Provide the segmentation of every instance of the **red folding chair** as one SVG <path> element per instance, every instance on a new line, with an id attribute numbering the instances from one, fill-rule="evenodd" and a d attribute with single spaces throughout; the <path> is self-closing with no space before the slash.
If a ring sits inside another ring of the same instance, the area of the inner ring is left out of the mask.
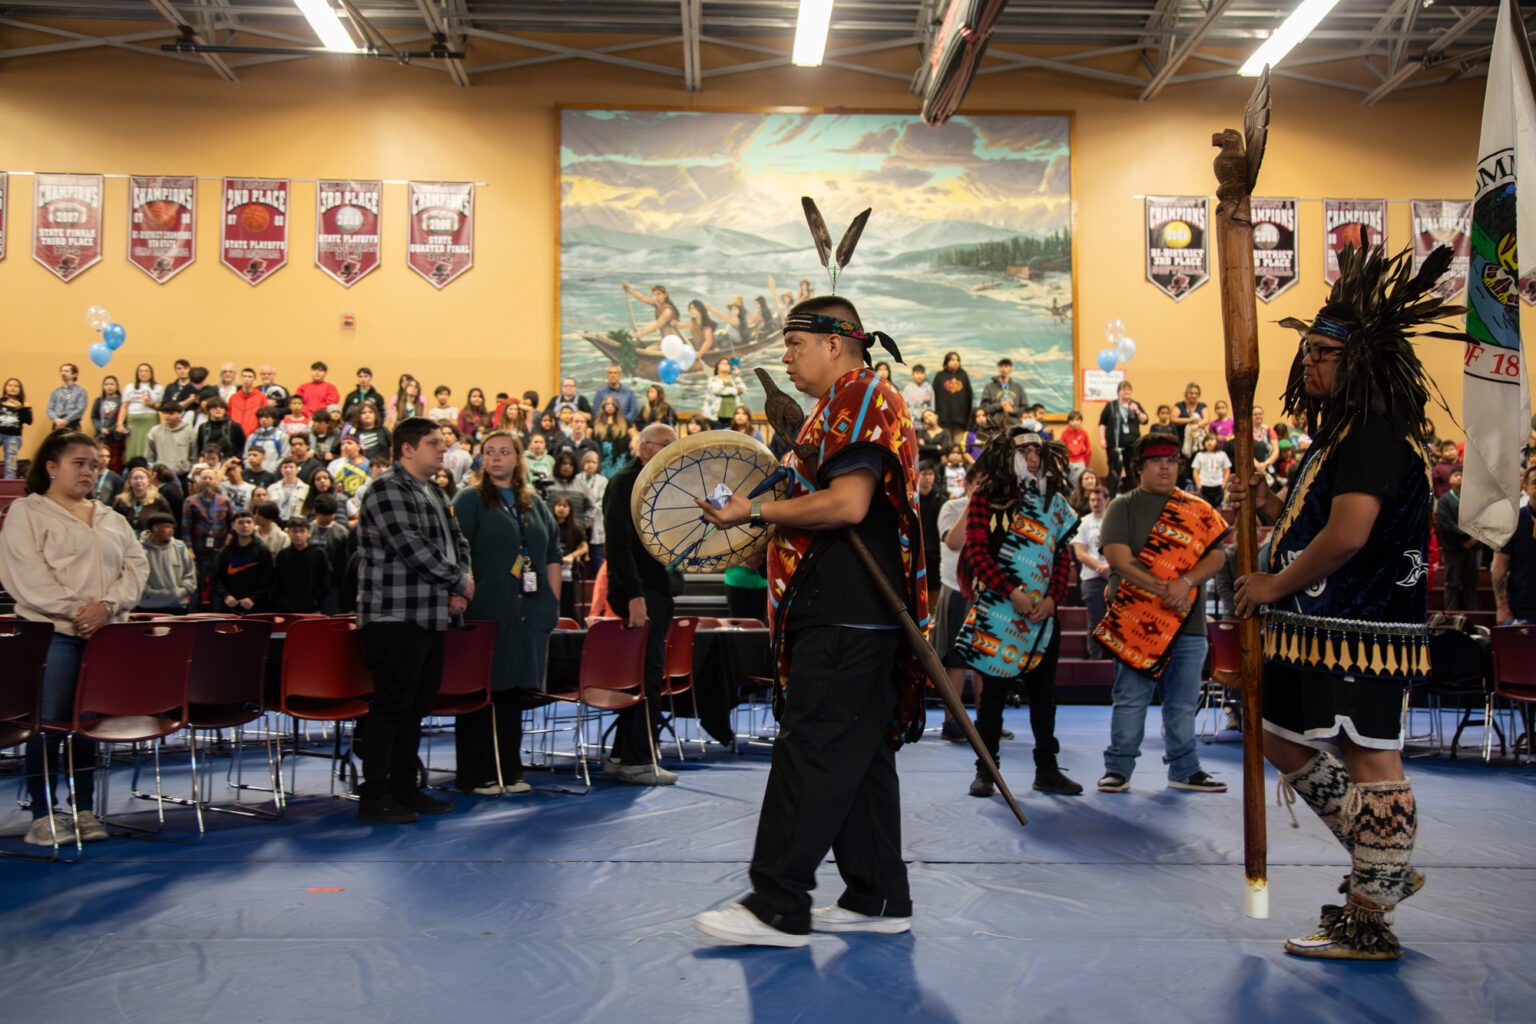
<path id="1" fill-rule="evenodd" d="M 645 648 L 649 625 L 630 630 L 618 619 L 605 619 L 590 625 L 583 648 L 579 672 L 576 732 L 577 757 L 586 785 L 591 786 L 587 762 L 584 709 L 590 708 L 598 713 L 599 726 L 602 714 L 642 705 L 649 711 L 644 685 Z M 651 747 L 652 763 L 656 768 L 656 753 L 653 742 Z M 648 726 L 648 738 L 653 733 Z"/>
<path id="2" fill-rule="evenodd" d="M 495 710 L 491 700 L 494 653 L 500 625 L 493 621 L 467 621 L 463 626 L 450 628 L 445 635 L 443 670 L 438 694 L 430 714 L 435 717 L 458 717 L 491 707 L 493 748 L 496 752 L 498 785 L 502 785 L 499 748 L 496 743 Z M 424 768 L 430 776 L 432 738 L 429 732 L 427 739 L 427 752 Z"/>
<path id="3" fill-rule="evenodd" d="M 38 732 L 40 725 L 40 703 L 47 656 L 53 633 L 53 624 L 12 617 L 0 618 L 0 663 L 8 667 L 0 688 L 0 749 L 23 745 Z M 45 750 L 43 767 L 48 816 L 50 820 L 50 835 L 55 836 L 52 854 L 35 854 L 0 850 L 0 856 L 37 861 L 49 861 L 58 859 L 56 820 L 53 813 L 52 774 L 47 764 Z"/>
<path id="4" fill-rule="evenodd" d="M 1536 709 L 1536 626 L 1505 626 L 1492 629 L 1493 685 L 1485 703 L 1485 721 L 1492 724 L 1499 697 L 1505 700 L 1521 708 L 1525 729 L 1526 757 L 1529 762 L 1533 737 L 1533 713 Z M 1485 729 L 1484 744 L 1484 761 L 1490 762 L 1492 729 Z M 1516 739 L 1512 744 L 1518 761 L 1520 745 Z M 1514 735 L 1513 722 L 1509 734 Z"/>
<path id="5" fill-rule="evenodd" d="M 702 619 L 700 628 L 752 629 L 767 629 L 766 623 L 760 619 L 752 618 L 723 618 L 716 620 Z M 716 624 L 712 627 L 703 625 L 708 621 Z"/>
<path id="6" fill-rule="evenodd" d="M 160 749 L 162 739 L 186 728 L 189 720 L 188 680 L 197 631 L 196 623 L 161 620 L 143 623 L 108 623 L 91 636 L 86 645 L 77 678 L 73 719 L 66 723 L 43 723 L 46 730 L 64 732 L 72 814 L 77 814 L 73 743 L 76 735 L 95 740 L 107 749 L 106 765 L 110 766 L 110 747 L 116 743 L 152 743 L 159 827 L 165 822 L 165 803 L 161 782 Z M 189 732 L 191 782 L 199 836 L 204 829 L 200 803 L 196 801 L 200 788 L 195 734 Z M 102 771 L 97 799 L 102 808 L 110 807 L 110 771 Z M 115 821 L 116 827 L 131 834 L 154 838 L 160 831 Z"/>
<path id="7" fill-rule="evenodd" d="M 362 653 L 357 624 L 354 619 L 321 617 L 290 621 L 287 626 L 280 680 L 279 711 L 294 720 L 294 763 L 291 767 L 291 791 L 296 785 L 297 756 L 321 756 L 335 761 L 335 770 L 331 772 L 330 793 L 334 796 L 337 775 L 345 775 L 355 787 L 358 773 L 349 749 L 344 755 L 342 748 L 343 723 L 364 717 L 369 709 L 368 698 L 373 692 L 372 678 Z M 300 721 L 324 722 L 335 726 L 333 749 L 328 753 L 304 749 L 298 740 Z"/>
<path id="8" fill-rule="evenodd" d="M 564 631 L 579 631 L 585 628 L 577 619 L 568 617 L 560 617 L 557 622 L 556 629 Z"/>
<path id="9" fill-rule="evenodd" d="M 1229 705 L 1230 697 L 1228 691 L 1239 687 L 1242 667 L 1241 622 L 1229 620 L 1213 620 L 1206 623 L 1209 645 L 1208 657 L 1209 673 L 1202 687 L 1196 711 L 1197 719 L 1209 712 L 1217 715 Z M 1199 735 L 1204 742 L 1211 743 L 1221 730 L 1218 722 L 1211 719 L 1208 730 L 1206 725 L 1200 726 Z"/>
<path id="10" fill-rule="evenodd" d="M 668 701 L 668 713 L 662 724 L 672 734 L 680 760 L 686 760 L 682 742 L 676 728 L 676 716 L 675 696 L 692 692 L 694 684 L 695 635 L 699 625 L 698 617 L 678 617 L 671 621 L 666 642 L 665 663 L 661 693 Z M 701 758 L 705 751 L 705 743 L 700 738 Z"/>

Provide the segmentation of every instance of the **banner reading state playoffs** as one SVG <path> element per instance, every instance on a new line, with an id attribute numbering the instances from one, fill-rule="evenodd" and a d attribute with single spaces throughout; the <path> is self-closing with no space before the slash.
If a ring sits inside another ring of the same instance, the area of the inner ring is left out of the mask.
<path id="1" fill-rule="evenodd" d="M 68 282 L 101 259 L 101 242 L 103 187 L 103 175 L 38 173 L 35 178 L 33 258 L 61 280 Z"/>
<path id="2" fill-rule="evenodd" d="M 1297 199 L 1255 198 L 1251 200 L 1256 291 L 1258 297 L 1268 303 L 1295 284 L 1298 278 L 1297 227 Z"/>
<path id="3" fill-rule="evenodd" d="M 288 180 L 247 178 L 235 178 L 223 180 L 220 262 L 255 286 L 286 264 L 288 257 L 288 210 L 290 189 Z"/>
<path id="4" fill-rule="evenodd" d="M 1387 203 L 1381 199 L 1324 199 L 1325 255 L 1325 280 L 1330 286 L 1339 279 L 1338 254 L 1345 246 L 1352 245 L 1360 251 L 1380 250 L 1385 244 Z"/>
<path id="5" fill-rule="evenodd" d="M 444 287 L 473 265 L 474 213 L 474 183 L 413 182 L 408 183 L 408 208 L 409 214 L 408 265 L 437 288 Z"/>
<path id="6" fill-rule="evenodd" d="M 1472 201 L 1411 200 L 1411 220 L 1413 236 L 1413 269 L 1416 274 L 1428 255 L 1441 245 L 1452 247 L 1454 255 L 1450 271 L 1441 278 L 1431 293 L 1443 299 L 1449 299 L 1466 288 L 1470 260 L 1472 208 Z"/>
<path id="7" fill-rule="evenodd" d="M 158 283 L 164 283 L 191 264 L 195 258 L 195 193 L 196 181 L 195 177 L 131 176 L 129 180 L 129 209 L 128 260 Z"/>
<path id="8" fill-rule="evenodd" d="M 317 184 L 315 255 L 316 264 L 328 275 L 348 288 L 377 267 L 380 261 L 380 218 L 382 191 L 382 181 L 319 180 Z"/>
<path id="9" fill-rule="evenodd" d="M 1204 196 L 1147 196 L 1145 200 L 1147 260 L 1147 278 L 1157 287 L 1176 301 L 1181 300 L 1208 279 L 1209 263 L 1207 233 L 1208 202 Z"/>

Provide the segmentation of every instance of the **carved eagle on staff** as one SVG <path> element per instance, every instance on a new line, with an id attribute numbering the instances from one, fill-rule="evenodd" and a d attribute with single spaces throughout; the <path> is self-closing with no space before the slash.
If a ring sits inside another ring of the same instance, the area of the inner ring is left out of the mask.
<path id="1" fill-rule="evenodd" d="M 1266 65 L 1244 109 L 1244 125 L 1242 134 L 1231 128 L 1213 135 L 1212 143 L 1221 149 L 1213 163 L 1218 183 L 1217 193 L 1222 205 L 1250 196 L 1257 182 L 1265 151 L 1270 114 L 1270 92 L 1269 69 Z"/>

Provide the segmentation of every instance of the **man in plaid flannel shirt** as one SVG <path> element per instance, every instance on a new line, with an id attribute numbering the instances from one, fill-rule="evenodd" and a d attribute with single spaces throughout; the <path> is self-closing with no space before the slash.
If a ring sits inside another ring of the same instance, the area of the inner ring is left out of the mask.
<path id="1" fill-rule="evenodd" d="M 442 467 L 445 444 L 437 425 L 423 416 L 402 420 L 393 434 L 394 464 L 368 486 L 359 514 L 358 620 L 363 653 L 375 683 L 369 713 L 360 725 L 357 742 L 362 762 L 359 820 L 387 824 L 414 823 L 420 815 L 450 812 L 453 804 L 426 795 L 419 789 L 418 758 L 422 717 L 433 708 L 443 667 L 445 633 L 451 618 L 463 614 L 474 592 L 469 548 L 441 491 L 432 484 L 430 476 Z"/>

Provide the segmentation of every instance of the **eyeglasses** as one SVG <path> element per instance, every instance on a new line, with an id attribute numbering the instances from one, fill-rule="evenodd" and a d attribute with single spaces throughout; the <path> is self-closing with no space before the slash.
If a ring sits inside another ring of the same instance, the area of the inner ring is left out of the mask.
<path id="1" fill-rule="evenodd" d="M 1299 346 L 1304 357 L 1315 363 L 1319 363 L 1328 359 L 1341 356 L 1345 346 L 1339 345 L 1329 345 L 1313 342 L 1304 342 Z"/>

